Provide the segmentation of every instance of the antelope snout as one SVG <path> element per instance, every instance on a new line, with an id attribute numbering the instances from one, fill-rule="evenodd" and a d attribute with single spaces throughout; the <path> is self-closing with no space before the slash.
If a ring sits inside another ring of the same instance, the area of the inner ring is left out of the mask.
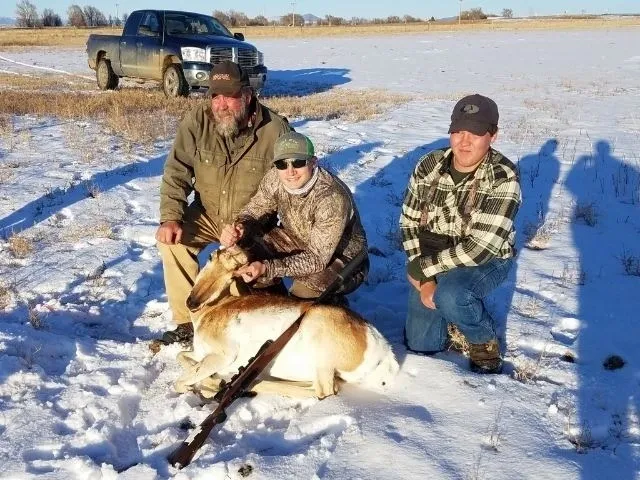
<path id="1" fill-rule="evenodd" d="M 194 311 L 196 310 L 200 307 L 200 303 L 195 299 L 190 294 L 186 301 L 186 305 L 187 307 L 190 311 Z"/>

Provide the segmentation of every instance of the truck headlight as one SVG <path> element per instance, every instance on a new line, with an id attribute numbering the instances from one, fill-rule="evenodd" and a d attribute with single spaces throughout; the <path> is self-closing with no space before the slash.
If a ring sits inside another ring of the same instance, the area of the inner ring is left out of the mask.
<path id="1" fill-rule="evenodd" d="M 257 55 L 258 53 L 257 60 L 258 65 L 263 65 L 264 63 L 264 54 L 258 50 Z"/>
<path id="2" fill-rule="evenodd" d="M 207 63 L 205 49 L 194 47 L 181 47 L 181 53 L 183 61 L 196 62 L 202 62 Z"/>

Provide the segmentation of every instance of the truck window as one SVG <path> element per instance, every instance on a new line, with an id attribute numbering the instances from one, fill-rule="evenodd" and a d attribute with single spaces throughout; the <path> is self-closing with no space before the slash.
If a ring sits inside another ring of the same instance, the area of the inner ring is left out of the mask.
<path id="1" fill-rule="evenodd" d="M 139 23 L 140 23 L 142 17 L 145 12 L 141 11 L 134 11 L 128 18 L 123 32 L 123 36 L 135 36 L 137 32 Z"/>
<path id="2" fill-rule="evenodd" d="M 184 13 L 172 13 L 166 12 L 165 17 L 166 33 L 170 35 L 216 35 L 229 37 L 233 36 L 230 31 L 214 18 L 209 16 L 203 15 Z"/>
<path id="3" fill-rule="evenodd" d="M 147 36 L 158 36 L 160 31 L 160 25 L 157 16 L 155 12 L 146 12 L 143 17 L 141 21 L 137 31 L 138 35 Z"/>

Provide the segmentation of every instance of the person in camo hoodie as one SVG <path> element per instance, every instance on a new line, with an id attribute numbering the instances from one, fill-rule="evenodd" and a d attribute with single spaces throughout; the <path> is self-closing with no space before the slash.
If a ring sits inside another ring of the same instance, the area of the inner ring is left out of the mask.
<path id="1" fill-rule="evenodd" d="M 276 140 L 274 149 L 273 168 L 266 173 L 259 186 L 256 194 L 242 210 L 234 222 L 223 227 L 220 238 L 223 247 L 258 239 L 265 247 L 263 258 L 252 262 L 237 272 L 247 282 L 254 282 L 258 286 L 276 283 L 284 276 L 294 279 L 288 294 L 300 298 L 317 298 L 336 279 L 337 275 L 346 263 L 367 249 L 367 241 L 353 197 L 348 187 L 339 179 L 319 166 L 311 140 L 298 132 L 289 132 Z M 367 257 L 350 278 L 346 278 L 330 302 L 344 305 L 348 304 L 344 295 L 354 291 L 366 278 L 370 264 Z M 281 226 L 265 230 L 265 220 L 271 217 L 273 213 L 277 213 Z"/>
<path id="2" fill-rule="evenodd" d="M 430 152 L 419 160 L 406 191 L 400 221 L 404 249 L 408 257 L 409 302 L 405 331 L 407 347 L 411 350 L 429 354 L 447 349 L 447 323 L 455 324 L 468 340 L 471 369 L 479 373 L 499 373 L 502 368 L 502 359 L 493 320 L 484 306 L 483 298 L 506 279 L 515 254 L 514 219 L 522 199 L 516 165 L 490 146 L 497 138 L 499 114 L 497 104 L 489 98 L 476 94 L 462 98 L 454 107 L 449 128 L 450 147 Z"/>

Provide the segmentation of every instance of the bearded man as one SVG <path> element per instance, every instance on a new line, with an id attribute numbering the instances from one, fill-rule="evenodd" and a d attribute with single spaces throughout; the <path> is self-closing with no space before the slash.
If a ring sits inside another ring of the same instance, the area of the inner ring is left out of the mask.
<path id="1" fill-rule="evenodd" d="M 199 270 L 197 254 L 209 244 L 219 241 L 222 226 L 231 222 L 252 197 L 265 173 L 272 167 L 275 140 L 291 130 L 287 120 L 261 104 L 250 86 L 247 74 L 236 63 L 225 61 L 214 66 L 211 73 L 209 91 L 212 99 L 188 113 L 180 124 L 172 149 L 166 160 L 160 193 L 160 225 L 156 233 L 156 238 L 163 262 L 165 286 L 176 329 L 165 332 L 162 337 L 163 343 L 184 342 L 192 339 L 193 331 L 186 300 Z M 194 199 L 189 203 L 191 193 Z"/>

